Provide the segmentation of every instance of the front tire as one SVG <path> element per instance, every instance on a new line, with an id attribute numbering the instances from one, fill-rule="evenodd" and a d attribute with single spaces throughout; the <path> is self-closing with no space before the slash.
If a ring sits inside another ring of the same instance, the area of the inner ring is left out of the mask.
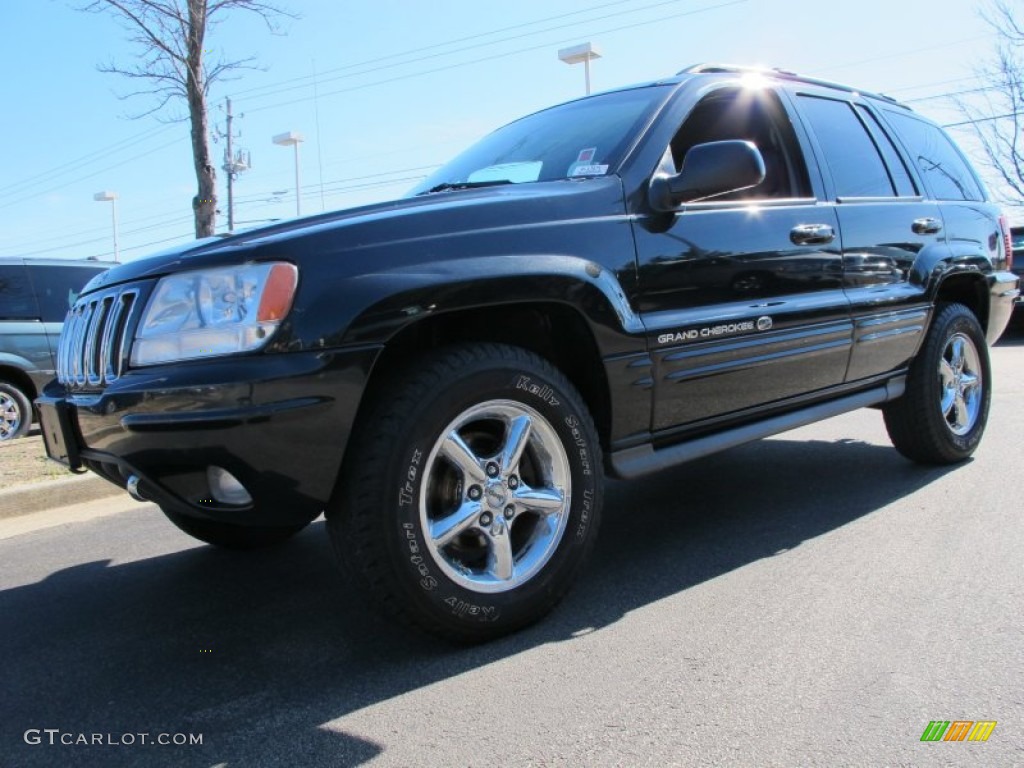
<path id="1" fill-rule="evenodd" d="M 478 344 L 435 352 L 384 389 L 352 438 L 338 494 L 328 511 L 327 522 L 335 549 L 347 570 L 377 604 L 430 632 L 457 642 L 478 642 L 509 633 L 539 619 L 555 606 L 576 578 L 593 545 L 599 521 L 603 481 L 600 446 L 592 420 L 579 393 L 557 369 L 529 351 L 504 345 Z"/>
<path id="2" fill-rule="evenodd" d="M 5 381 L 0 381 L 0 441 L 12 440 L 28 433 L 33 420 L 33 412 L 30 400 L 19 388 Z"/>
<path id="3" fill-rule="evenodd" d="M 250 526 L 236 525 L 184 515 L 161 507 L 163 514 L 179 529 L 190 536 L 206 543 L 227 549 L 238 550 L 252 550 L 270 547 L 284 542 L 306 527 L 306 524 L 286 526 Z"/>
<path id="4" fill-rule="evenodd" d="M 974 314 L 963 304 L 947 304 L 939 307 L 920 351 L 910 369 L 905 395 L 883 407 L 886 428 L 896 449 L 907 458 L 921 463 L 943 465 L 963 461 L 976 450 L 986 427 L 991 398 L 992 380 L 988 349 L 985 336 Z"/>

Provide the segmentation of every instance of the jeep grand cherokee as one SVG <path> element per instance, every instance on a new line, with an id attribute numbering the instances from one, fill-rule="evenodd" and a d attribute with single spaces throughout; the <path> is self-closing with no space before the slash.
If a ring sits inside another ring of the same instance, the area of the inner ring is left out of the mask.
<path id="1" fill-rule="evenodd" d="M 953 463 L 969 457 L 983 436 L 992 392 L 988 348 L 1007 324 L 1019 288 L 1010 268 L 1009 230 L 968 161 L 938 126 L 889 98 L 784 73 L 703 65 L 663 80 L 583 98 L 533 114 L 497 130 L 430 176 L 403 200 L 312 216 L 186 247 L 121 266 L 91 281 L 68 317 L 60 343 L 57 379 L 39 400 L 49 456 L 124 486 L 137 498 L 153 500 L 180 529 L 211 544 L 246 549 L 285 540 L 323 512 L 341 561 L 373 602 L 441 636 L 470 641 L 494 637 L 540 618 L 565 594 L 593 545 L 601 513 L 603 474 L 631 478 L 857 408 L 879 406 L 896 450 L 919 463 Z"/>

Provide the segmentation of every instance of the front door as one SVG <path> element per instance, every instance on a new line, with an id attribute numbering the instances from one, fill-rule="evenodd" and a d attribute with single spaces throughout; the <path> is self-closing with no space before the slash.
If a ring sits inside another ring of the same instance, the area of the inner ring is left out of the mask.
<path id="1" fill-rule="evenodd" d="M 647 330 L 654 368 L 655 400 L 651 432 L 741 417 L 747 411 L 843 383 L 847 367 L 853 330 L 844 290 L 839 224 L 834 206 L 818 204 L 800 149 L 800 140 L 778 96 L 771 90 L 723 89 L 706 96 L 690 113 L 665 156 L 678 170 L 689 147 L 709 141 L 744 138 L 757 145 L 765 161 L 766 178 L 757 188 L 686 206 L 679 212 L 638 217 L 636 226 L 639 278 L 637 303 Z"/>

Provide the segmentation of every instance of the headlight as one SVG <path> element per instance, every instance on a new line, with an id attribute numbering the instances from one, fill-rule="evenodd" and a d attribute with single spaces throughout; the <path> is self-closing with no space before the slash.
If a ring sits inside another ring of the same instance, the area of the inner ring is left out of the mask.
<path id="1" fill-rule="evenodd" d="M 272 262 L 183 273 L 165 277 L 160 280 L 148 302 L 135 336 L 131 357 L 132 365 L 140 366 L 255 350 L 264 345 L 290 309 L 297 283 L 297 268 L 290 263 Z"/>

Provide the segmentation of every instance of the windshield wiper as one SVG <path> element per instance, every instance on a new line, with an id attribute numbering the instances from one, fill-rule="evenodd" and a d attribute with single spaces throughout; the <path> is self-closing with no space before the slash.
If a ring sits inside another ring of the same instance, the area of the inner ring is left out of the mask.
<path id="1" fill-rule="evenodd" d="M 473 181 L 455 182 L 447 182 L 441 183 L 423 192 L 417 193 L 417 196 L 445 191 L 468 189 L 509 184 L 514 183 L 507 179 L 501 179 L 499 180 Z"/>

